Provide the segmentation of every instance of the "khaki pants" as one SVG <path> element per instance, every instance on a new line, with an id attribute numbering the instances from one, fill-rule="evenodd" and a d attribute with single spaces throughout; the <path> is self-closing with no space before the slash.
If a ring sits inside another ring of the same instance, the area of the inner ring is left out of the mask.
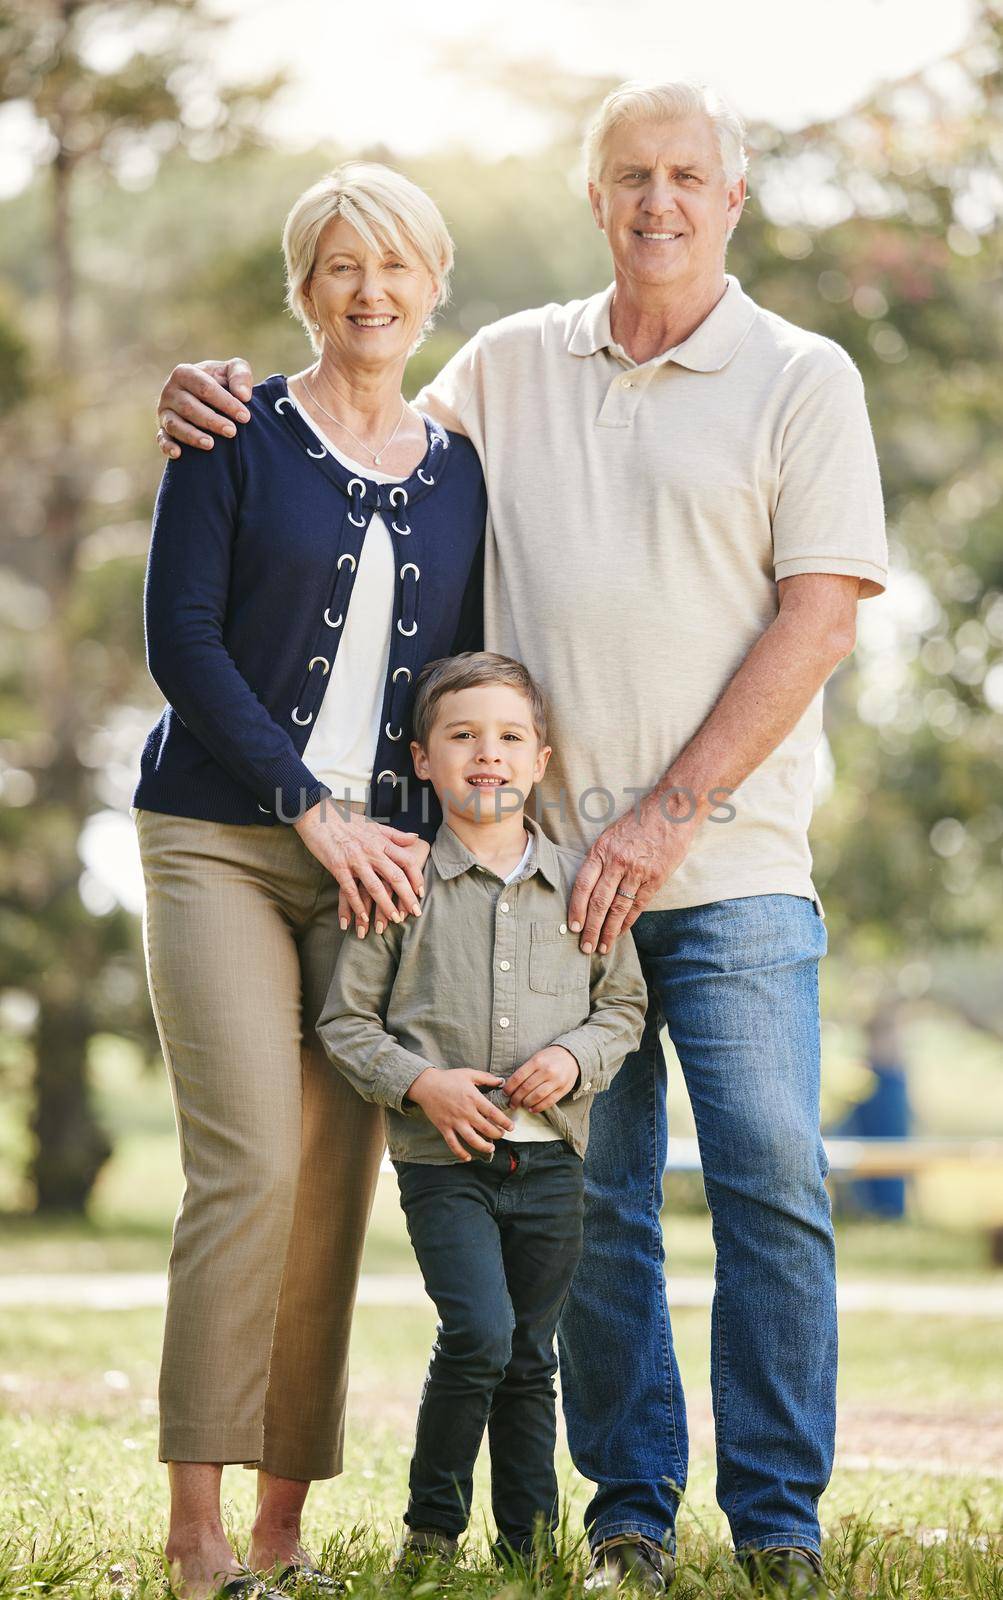
<path id="1" fill-rule="evenodd" d="M 341 1472 L 349 1338 L 364 1240 L 383 1148 L 382 1114 L 358 1097 L 326 1057 L 314 1031 L 340 945 L 336 882 L 288 827 L 226 825 L 139 810 L 136 819 L 146 886 L 145 947 L 153 1008 L 173 1093 L 186 1187 L 174 1227 L 160 1388 L 160 1460 L 256 1464 L 282 1477 L 309 1480 Z"/>

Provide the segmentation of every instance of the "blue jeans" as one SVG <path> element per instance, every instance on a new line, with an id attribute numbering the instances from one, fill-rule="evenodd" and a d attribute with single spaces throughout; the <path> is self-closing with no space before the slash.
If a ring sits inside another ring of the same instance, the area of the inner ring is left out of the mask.
<path id="1" fill-rule="evenodd" d="M 820 1051 L 817 964 L 826 947 L 825 927 L 811 899 L 775 893 L 641 915 L 632 930 L 650 991 L 643 1041 L 594 1105 L 587 1158 L 584 1252 L 558 1329 L 563 1399 L 571 1455 L 580 1473 L 598 1486 L 585 1515 L 591 1543 L 631 1530 L 673 1546 L 675 1513 L 687 1479 L 688 1445 L 685 1408 L 665 1295 L 660 1209 L 667 1140 L 666 1070 L 657 1035 L 664 1020 L 679 1057 L 695 1117 L 717 1256 L 712 1325 L 711 1377 L 717 1452 L 717 1494 L 738 1551 L 789 1545 L 819 1551 L 817 1503 L 830 1477 L 835 1430 L 836 1324 L 834 1246 L 819 1124 Z"/>
<path id="2" fill-rule="evenodd" d="M 420 1403 L 405 1522 L 411 1528 L 436 1529 L 456 1538 L 469 1520 L 474 1464 L 486 1428 L 490 1452 L 492 1507 L 497 1528 L 496 1555 L 530 1555 L 538 1528 L 551 1536 L 558 1523 L 558 1488 L 554 1463 L 556 1428 L 556 1326 L 579 1258 L 582 1239 L 583 1165 L 565 1142 L 499 1142 L 492 1158 L 441 1166 L 395 1161 L 402 1206 L 425 1286 L 439 1313 L 437 1336 Z"/>

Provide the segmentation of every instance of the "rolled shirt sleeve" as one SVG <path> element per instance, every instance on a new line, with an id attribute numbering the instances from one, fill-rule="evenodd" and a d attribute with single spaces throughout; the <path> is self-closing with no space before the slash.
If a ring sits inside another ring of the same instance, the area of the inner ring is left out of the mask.
<path id="1" fill-rule="evenodd" d="M 569 1098 L 576 1100 L 608 1088 L 627 1055 L 638 1047 L 643 1032 L 647 1001 L 647 990 L 632 936 L 627 932 L 620 935 L 607 955 L 592 954 L 590 974 L 590 1013 L 585 1022 L 554 1039 L 552 1043 L 568 1050 L 578 1062 L 581 1080 Z"/>
<path id="2" fill-rule="evenodd" d="M 886 587 L 888 560 L 882 492 L 877 457 L 860 374 L 845 357 L 846 364 L 817 384 L 787 421 L 782 443 L 779 489 L 773 520 L 774 567 L 776 580 L 807 573 L 826 573 L 859 577 L 861 599 L 878 595 Z"/>

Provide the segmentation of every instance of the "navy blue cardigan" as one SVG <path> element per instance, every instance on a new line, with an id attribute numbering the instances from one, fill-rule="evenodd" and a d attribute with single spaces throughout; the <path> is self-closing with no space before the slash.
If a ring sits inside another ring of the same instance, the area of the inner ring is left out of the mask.
<path id="1" fill-rule="evenodd" d="M 134 805 L 155 811 L 236 824 L 289 823 L 330 792 L 301 760 L 337 654 L 371 513 L 380 509 L 392 537 L 396 566 L 392 638 L 370 800 L 372 815 L 432 838 L 440 818 L 433 793 L 415 778 L 408 746 L 414 682 L 426 661 L 481 646 L 483 561 L 486 496 L 480 465 L 470 442 L 425 418 L 428 450 L 417 470 L 401 485 L 378 485 L 354 475 L 327 452 L 290 400 L 285 378 L 275 374 L 254 388 L 249 419 L 232 440 L 217 439 L 211 452 L 189 447 L 167 464 L 157 500 L 145 590 L 146 660 L 169 705 L 145 742 Z"/>

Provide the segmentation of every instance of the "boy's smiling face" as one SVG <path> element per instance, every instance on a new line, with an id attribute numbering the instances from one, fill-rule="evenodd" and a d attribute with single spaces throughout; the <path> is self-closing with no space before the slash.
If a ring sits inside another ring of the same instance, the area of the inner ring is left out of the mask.
<path id="1" fill-rule="evenodd" d="M 446 693 L 438 703 L 426 750 L 415 741 L 411 746 L 417 776 L 432 783 L 448 823 L 452 812 L 474 823 L 492 824 L 521 810 L 534 785 L 541 780 L 551 753 L 550 746 L 542 746 L 533 722 L 530 704 L 518 689 L 506 684 L 491 683 Z"/>

